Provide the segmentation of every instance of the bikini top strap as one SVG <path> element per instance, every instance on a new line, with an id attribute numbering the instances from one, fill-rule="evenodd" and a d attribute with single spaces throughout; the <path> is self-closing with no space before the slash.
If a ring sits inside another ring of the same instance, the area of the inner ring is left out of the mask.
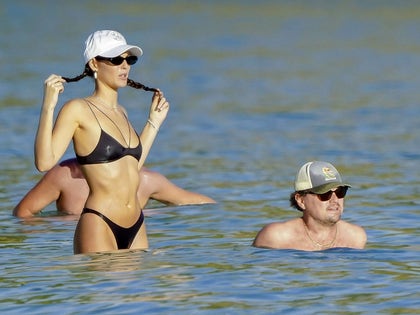
<path id="1" fill-rule="evenodd" d="M 93 106 L 100 111 L 92 102 L 85 98 L 84 99 L 88 106 L 95 118 L 97 122 L 101 129 L 102 131 L 102 127 L 97 117 L 92 108 L 92 106 Z"/>
<path id="2" fill-rule="evenodd" d="M 127 116 L 125 112 L 123 110 L 123 114 L 127 123 L 128 128 L 129 132 L 129 137 L 128 141 L 126 141 L 123 133 L 119 127 L 115 122 L 114 120 L 113 120 L 103 111 L 92 102 L 87 99 L 84 100 L 88 103 L 89 107 L 94 115 L 101 129 L 102 130 L 103 130 L 101 125 L 96 115 L 95 115 L 91 106 L 95 107 L 98 111 L 102 113 L 105 117 L 109 119 L 110 122 L 114 125 L 121 135 L 123 140 L 125 141 L 128 146 L 130 146 L 131 140 L 131 130 L 129 121 Z M 137 136 L 137 131 L 136 134 Z"/>

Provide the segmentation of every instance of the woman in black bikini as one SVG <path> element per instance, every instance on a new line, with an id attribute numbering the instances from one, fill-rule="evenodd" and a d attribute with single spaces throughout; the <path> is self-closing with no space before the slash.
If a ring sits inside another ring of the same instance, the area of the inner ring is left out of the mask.
<path id="1" fill-rule="evenodd" d="M 110 251 L 120 249 L 148 249 L 148 243 L 143 213 L 136 196 L 139 183 L 138 170 L 142 167 L 160 127 L 167 115 L 170 106 L 160 90 L 148 88 L 128 78 L 130 68 L 142 54 L 142 50 L 136 46 L 128 45 L 122 35 L 115 31 L 104 30 L 95 32 L 88 37 L 84 53 L 85 67 L 83 74 L 74 78 L 66 78 L 52 74 L 45 82 L 44 96 L 38 129 L 35 141 L 35 163 L 38 170 L 43 171 L 51 169 L 63 155 L 72 139 L 76 156 L 89 186 L 90 192 L 75 232 L 74 241 L 74 253 L 80 253 Z M 147 122 L 139 136 L 128 120 L 126 111 L 118 102 L 118 89 L 127 86 L 154 92 Z M 95 79 L 95 90 L 91 96 L 81 99 L 74 99 L 64 104 L 58 115 L 54 124 L 53 114 L 58 100 L 58 94 L 64 92 L 64 83 L 79 80 L 89 75 Z"/>

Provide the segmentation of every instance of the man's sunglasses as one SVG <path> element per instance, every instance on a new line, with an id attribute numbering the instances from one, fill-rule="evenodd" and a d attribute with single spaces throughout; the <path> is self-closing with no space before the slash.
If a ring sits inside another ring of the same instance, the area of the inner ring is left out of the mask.
<path id="1" fill-rule="evenodd" d="M 331 199 L 333 193 L 340 199 L 344 198 L 347 192 L 348 188 L 347 186 L 339 186 L 335 191 L 331 191 L 331 190 L 325 193 L 321 194 L 310 193 L 317 195 L 318 199 L 321 201 L 327 201 Z"/>
<path id="2" fill-rule="evenodd" d="M 126 61 L 128 65 L 133 65 L 137 62 L 138 58 L 139 57 L 135 56 L 129 55 L 131 56 L 123 57 L 119 56 L 110 58 L 106 57 L 98 56 L 95 57 L 96 60 L 108 61 L 112 63 L 114 65 L 121 65 L 124 61 L 124 60 Z"/>

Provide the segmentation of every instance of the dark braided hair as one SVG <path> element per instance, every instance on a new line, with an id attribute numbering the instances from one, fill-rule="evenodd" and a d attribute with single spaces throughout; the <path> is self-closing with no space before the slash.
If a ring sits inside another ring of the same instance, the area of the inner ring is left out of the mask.
<path id="1" fill-rule="evenodd" d="M 130 79 L 127 80 L 127 85 L 134 88 L 138 89 L 142 89 L 146 91 L 158 92 L 159 91 L 155 88 L 151 88 L 144 85 L 138 82 L 136 82 Z"/>
<path id="2" fill-rule="evenodd" d="M 67 83 L 72 82 L 76 82 L 87 76 L 93 77 L 93 72 L 91 68 L 86 64 L 84 70 L 82 74 L 72 78 L 64 77 L 62 77 Z"/>
<path id="3" fill-rule="evenodd" d="M 61 77 L 67 82 L 76 82 L 82 79 L 87 76 L 92 77 L 93 77 L 93 72 L 91 68 L 86 63 L 83 73 L 75 77 L 71 78 L 65 77 Z M 138 82 L 136 82 L 130 79 L 127 80 L 127 85 L 134 88 L 138 89 L 142 89 L 146 91 L 157 92 L 159 91 L 155 88 L 151 88 L 144 85 Z"/>

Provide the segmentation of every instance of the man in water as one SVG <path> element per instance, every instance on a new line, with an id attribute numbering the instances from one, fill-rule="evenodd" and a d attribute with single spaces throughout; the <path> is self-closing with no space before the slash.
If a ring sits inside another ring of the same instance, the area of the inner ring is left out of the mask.
<path id="1" fill-rule="evenodd" d="M 252 245 L 258 247 L 277 249 L 292 249 L 310 251 L 316 251 L 339 247 L 364 249 L 367 239 L 367 235 L 362 227 L 340 220 L 344 209 L 344 198 L 350 185 L 344 183 L 340 175 L 334 166 L 327 162 L 313 161 L 305 164 L 301 167 L 296 176 L 294 186 L 295 190 L 290 196 L 290 202 L 291 206 L 302 212 L 302 217 L 283 222 L 276 222 L 266 225 L 258 233 Z"/>
<path id="2" fill-rule="evenodd" d="M 13 215 L 23 218 L 31 217 L 38 213 L 48 205 L 55 201 L 57 210 L 61 213 L 77 215 L 81 213 L 89 192 L 89 188 L 76 159 L 70 159 L 64 161 L 57 165 L 45 174 L 41 179 L 24 197 L 13 210 Z M 201 194 L 185 190 L 175 185 L 160 173 L 149 170 L 143 167 L 140 171 L 140 184 L 137 194 L 141 207 L 145 207 L 149 199 L 157 200 L 167 205 L 180 205 L 195 204 L 216 203 L 213 199 Z"/>

